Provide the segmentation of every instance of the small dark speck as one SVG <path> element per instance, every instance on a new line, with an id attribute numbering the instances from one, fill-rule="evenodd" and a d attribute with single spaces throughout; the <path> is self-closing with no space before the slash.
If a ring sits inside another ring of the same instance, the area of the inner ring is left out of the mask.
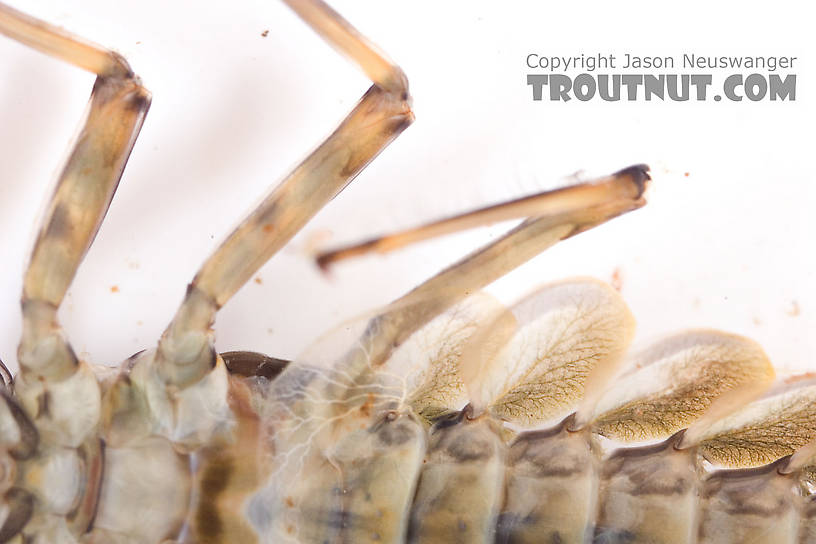
<path id="1" fill-rule="evenodd" d="M 214 235 L 212 233 L 210 236 L 211 239 L 214 239 Z"/>
<path id="2" fill-rule="evenodd" d="M 261 37 L 267 37 L 269 33 L 269 30 L 265 30 L 261 33 Z"/>

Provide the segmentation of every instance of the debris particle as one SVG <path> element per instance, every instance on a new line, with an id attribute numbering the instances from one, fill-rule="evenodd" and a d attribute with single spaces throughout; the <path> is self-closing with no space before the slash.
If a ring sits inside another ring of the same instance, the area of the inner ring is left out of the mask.
<path id="1" fill-rule="evenodd" d="M 259 276 L 258 276 L 254 278 L 254 282 L 257 284 L 261 285 L 263 282 L 262 278 Z"/>
<path id="2" fill-rule="evenodd" d="M 763 323 L 762 322 L 759 317 L 754 316 L 752 320 L 753 324 L 757 326 L 759 326 Z"/>
<path id="3" fill-rule="evenodd" d="M 141 320 L 137 320 L 137 323 L 136 321 L 137 326 L 141 326 L 143 325 L 143 321 Z"/>
<path id="4" fill-rule="evenodd" d="M 119 287 L 116 285 L 114 285 L 110 287 L 111 294 L 112 293 L 118 293 L 119 291 Z"/>
<path id="5" fill-rule="evenodd" d="M 267 37 L 269 33 L 269 30 L 265 30 L 261 33 L 261 37 Z"/>
<path id="6" fill-rule="evenodd" d="M 793 300 L 790 307 L 786 312 L 787 315 L 791 317 L 796 317 L 800 315 L 801 311 L 798 301 L 794 300 Z"/>
<path id="7" fill-rule="evenodd" d="M 684 177 L 689 177 L 690 175 L 690 173 L 689 172 L 685 172 L 684 175 Z"/>
<path id="8" fill-rule="evenodd" d="M 621 292 L 623 285 L 623 281 L 622 272 L 620 267 L 616 267 L 613 272 L 611 279 L 611 285 L 616 291 Z"/>

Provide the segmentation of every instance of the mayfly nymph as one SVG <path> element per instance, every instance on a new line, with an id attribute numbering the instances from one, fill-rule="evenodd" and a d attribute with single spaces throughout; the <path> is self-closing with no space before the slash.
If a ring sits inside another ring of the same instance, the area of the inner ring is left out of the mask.
<path id="1" fill-rule="evenodd" d="M 816 510 L 812 506 L 816 461 L 815 378 L 804 376 L 774 383 L 774 370 L 760 346 L 747 338 L 713 330 L 695 330 L 669 336 L 634 354 L 627 355 L 635 320 L 618 291 L 595 279 L 575 278 L 544 285 L 508 308 L 480 290 L 553 245 L 643 206 L 650 173 L 645 165 L 630 166 L 603 178 L 510 201 L 321 254 L 317 263 L 325 269 L 341 259 L 371 251 L 389 251 L 423 239 L 497 221 L 522 219 L 511 231 L 453 264 L 361 322 L 345 324 L 291 362 L 243 351 L 217 354 L 212 328 L 217 310 L 414 119 L 406 76 L 395 63 L 321 0 L 285 0 L 311 28 L 354 62 L 373 83 L 341 124 L 277 186 L 204 263 L 188 287 L 183 302 L 154 347 L 134 355 L 111 374 L 80 358 L 59 324 L 58 309 L 104 217 L 149 108 L 151 96 L 122 56 L 0 3 L 0 33 L 97 75 L 86 116 L 47 206 L 23 282 L 23 332 L 17 353 L 21 372 L 14 378 L 2 365 L 4 386 L 0 391 L 0 542 L 133 543 L 176 542 L 805 542 L 816 541 Z"/>

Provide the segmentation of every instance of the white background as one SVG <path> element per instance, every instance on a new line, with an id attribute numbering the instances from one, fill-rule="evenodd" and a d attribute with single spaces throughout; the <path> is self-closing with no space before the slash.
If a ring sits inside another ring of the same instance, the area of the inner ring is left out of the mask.
<path id="1" fill-rule="evenodd" d="M 618 269 L 623 293 L 639 322 L 638 342 L 690 327 L 716 327 L 757 338 L 781 371 L 816 369 L 814 258 L 812 238 L 816 230 L 812 143 L 814 64 L 810 49 L 811 23 L 798 2 L 754 3 L 581 3 L 409 2 L 346 0 L 332 5 L 401 64 L 411 80 L 417 121 L 278 255 L 219 314 L 216 325 L 219 350 L 249 349 L 292 358 L 318 334 L 349 317 L 389 301 L 501 231 L 498 227 L 427 243 L 388 257 L 372 257 L 339 266 L 330 279 L 322 277 L 307 258 L 315 242 L 323 247 L 405 227 L 474 207 L 564 184 L 579 169 L 598 176 L 641 161 L 652 165 L 655 178 L 647 207 L 557 247 L 490 288 L 507 302 L 544 282 L 566 276 L 591 275 L 608 281 Z M 157 341 L 200 263 L 248 209 L 347 113 L 369 83 L 276 1 L 199 2 L 59 0 L 13 0 L 12 5 L 123 53 L 154 95 L 154 102 L 106 221 L 65 302 L 60 316 L 77 350 L 96 363 L 114 364 Z M 87 101 L 94 77 L 0 38 L 0 357 L 13 367 L 20 326 L 18 302 L 24 265 L 33 240 L 36 220 Z M 525 56 L 612 53 L 647 55 L 796 55 L 797 101 L 749 103 L 533 102 L 526 78 Z"/>

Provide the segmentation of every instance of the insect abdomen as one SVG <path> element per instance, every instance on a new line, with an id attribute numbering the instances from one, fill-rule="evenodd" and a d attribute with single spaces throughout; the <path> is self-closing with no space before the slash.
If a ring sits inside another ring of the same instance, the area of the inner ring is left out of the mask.
<path id="1" fill-rule="evenodd" d="M 410 513 L 408 541 L 414 543 L 451 542 L 479 542 L 485 540 L 485 536 L 493 534 L 503 494 L 506 447 L 498 433 L 495 423 L 485 419 L 469 421 L 464 412 L 454 423 L 444 422 L 431 430 L 429 449 L 422 467 L 417 490 Z"/>
<path id="2" fill-rule="evenodd" d="M 816 439 L 816 419 L 809 413 L 816 387 L 810 379 L 791 380 L 754 401 L 772 379 L 772 369 L 761 348 L 748 339 L 713 331 L 693 331 L 669 337 L 629 359 L 630 367 L 605 388 L 596 382 L 621 360 L 631 322 L 618 294 L 597 281 L 573 280 L 545 287 L 514 309 L 510 320 L 489 315 L 491 305 L 480 299 L 463 303 L 421 329 L 379 366 L 372 364 L 366 336 L 330 368 L 298 362 L 274 382 L 266 411 L 275 431 L 279 465 L 259 499 L 285 504 L 266 527 L 272 541 L 286 536 L 294 542 L 635 542 L 671 543 L 722 542 L 725 535 L 771 534 L 776 542 L 799 542 L 799 471 L 810 466 L 808 458 L 769 465 Z M 499 334 L 504 345 L 499 350 L 482 336 Z M 475 401 L 460 411 L 454 407 L 470 395 Z M 418 414 L 444 414 L 428 422 Z M 512 324 L 508 336 L 497 323 Z M 389 435 L 403 436 L 401 440 L 382 440 Z M 735 468 L 711 471 L 708 465 Z M 548 423 L 556 415 L 562 423 Z"/>
<path id="3" fill-rule="evenodd" d="M 496 541 L 500 543 L 534 543 L 545 541 L 577 542 L 583 539 L 587 532 L 587 520 L 591 519 L 597 500 L 598 460 L 584 433 L 568 433 L 560 426 L 555 430 L 524 433 L 517 437 L 510 445 L 505 479 L 505 499 L 496 530 L 497 534 Z"/>

